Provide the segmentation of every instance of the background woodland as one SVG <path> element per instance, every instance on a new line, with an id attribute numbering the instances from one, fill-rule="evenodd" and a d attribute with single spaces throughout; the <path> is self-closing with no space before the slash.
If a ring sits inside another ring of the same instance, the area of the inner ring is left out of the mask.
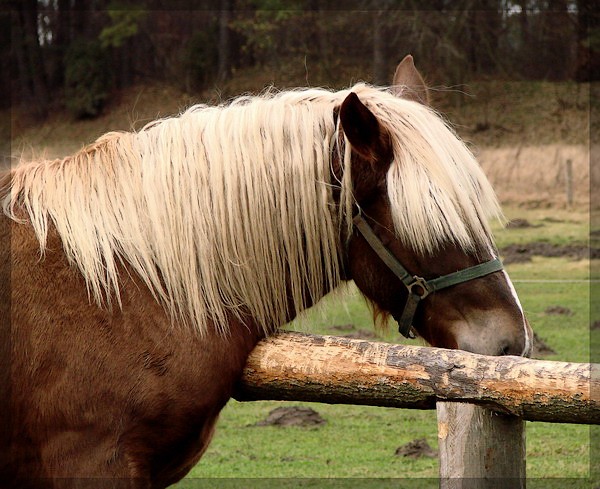
<path id="1" fill-rule="evenodd" d="M 363 80 L 377 84 L 389 83 L 392 68 L 405 53 L 412 53 L 433 86 L 458 87 L 470 80 L 534 80 L 586 82 L 600 79 L 600 0 L 434 0 L 426 3 L 413 0 L 361 0 L 342 2 L 327 0 L 223 0 L 208 2 L 153 0 L 0 0 L 0 107 L 27 107 L 37 119 L 43 119 L 51 112 L 67 108 L 76 117 L 96 117 L 115 91 L 140 83 L 163 82 L 192 93 L 213 86 L 238 88 L 228 83 L 240 72 L 274 70 L 284 75 L 282 84 L 299 85 L 347 86 L 360 73 Z"/>

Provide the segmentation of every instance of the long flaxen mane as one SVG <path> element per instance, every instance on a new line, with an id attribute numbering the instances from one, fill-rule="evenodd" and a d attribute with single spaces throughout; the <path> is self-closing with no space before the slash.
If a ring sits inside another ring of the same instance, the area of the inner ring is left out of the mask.
<path id="1" fill-rule="evenodd" d="M 125 264 L 138 274 L 173 318 L 194 324 L 202 334 L 211 320 L 225 334 L 229 318 L 251 316 L 269 333 L 288 319 L 291 305 L 298 312 L 340 283 L 341 226 L 350 226 L 353 209 L 350 150 L 332 111 L 353 90 L 391 134 L 395 157 L 387 177 L 389 199 L 397 235 L 417 252 L 431 252 L 448 240 L 467 250 L 478 244 L 492 244 L 486 221 L 499 210 L 489 183 L 469 150 L 431 109 L 396 97 L 386 90 L 360 84 L 337 93 L 319 89 L 306 89 L 239 98 L 221 107 L 193 106 L 178 117 L 159 120 L 134 133 L 109 133 L 77 153 L 64 159 L 23 163 L 13 169 L 10 187 L 3 199 L 4 212 L 13 219 L 31 222 L 43 254 L 50 226 L 56 228 L 69 261 L 81 271 L 92 297 L 101 305 L 119 301 L 120 265 Z M 337 153 L 344 167 L 342 182 L 333 179 L 332 160 Z M 333 186 L 341 187 L 341 206 L 333 202 Z"/>

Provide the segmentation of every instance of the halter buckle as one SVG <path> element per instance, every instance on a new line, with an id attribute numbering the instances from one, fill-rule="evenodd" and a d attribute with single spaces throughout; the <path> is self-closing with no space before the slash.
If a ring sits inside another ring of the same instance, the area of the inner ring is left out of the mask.
<path id="1" fill-rule="evenodd" d="M 406 285 L 409 292 L 409 294 L 413 294 L 417 296 L 421 299 L 423 299 L 429 295 L 431 291 L 428 286 L 427 282 L 424 278 L 417 276 L 413 276 L 413 280 L 410 284 Z"/>

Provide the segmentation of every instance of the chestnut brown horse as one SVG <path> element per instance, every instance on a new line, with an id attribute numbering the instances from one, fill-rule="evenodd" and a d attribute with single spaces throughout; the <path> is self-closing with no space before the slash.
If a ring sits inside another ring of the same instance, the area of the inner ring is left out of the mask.
<path id="1" fill-rule="evenodd" d="M 10 253 L 3 253 L 3 271 L 10 267 L 10 308 L 11 320 L 9 396 L 5 396 L 7 426 L 0 471 L 6 487 L 165 487 L 181 479 L 198 461 L 210 441 L 219 412 L 231 396 L 248 355 L 260 339 L 276 330 L 342 282 L 353 279 L 380 316 L 394 316 L 407 336 L 415 332 L 433 345 L 490 354 L 529 354 L 532 337 L 512 285 L 498 261 L 487 221 L 499 213 L 494 193 L 470 151 L 427 104 L 427 91 L 409 56 L 399 66 L 390 90 L 360 84 L 341 92 L 307 89 L 240 98 L 220 107 L 194 106 L 178 117 L 156 121 L 135 133 L 109 133 L 74 155 L 60 160 L 23 163 L 2 177 L 2 243 L 10 243 Z"/>

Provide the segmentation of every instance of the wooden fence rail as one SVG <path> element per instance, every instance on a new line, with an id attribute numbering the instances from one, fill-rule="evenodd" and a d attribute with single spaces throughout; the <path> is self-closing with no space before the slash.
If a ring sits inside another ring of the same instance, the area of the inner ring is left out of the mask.
<path id="1" fill-rule="evenodd" d="M 536 360 L 511 356 L 503 357 L 491 357 L 460 351 L 425 347 L 397 345 L 327 336 L 319 336 L 287 332 L 268 338 L 260 343 L 250 356 L 241 382 L 234 397 L 240 401 L 263 400 L 287 400 L 386 406 L 404 408 L 435 409 L 437 401 L 462 401 L 488 408 L 496 412 L 517 416 L 524 420 L 569 423 L 600 424 L 600 365 Z"/>

